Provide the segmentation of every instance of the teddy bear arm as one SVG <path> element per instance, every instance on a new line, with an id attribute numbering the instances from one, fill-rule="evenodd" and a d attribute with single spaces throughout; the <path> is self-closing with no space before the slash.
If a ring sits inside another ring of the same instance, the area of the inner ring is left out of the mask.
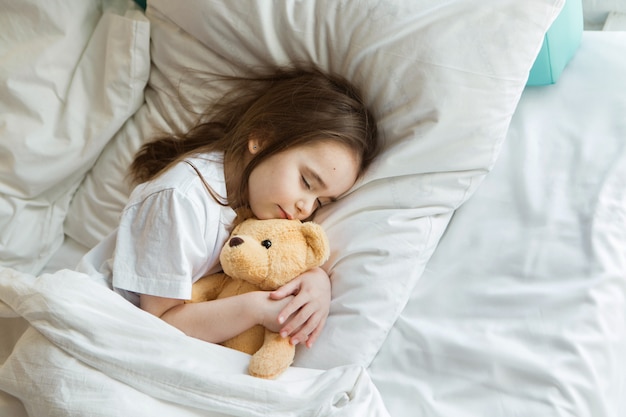
<path id="1" fill-rule="evenodd" d="M 249 373 L 253 376 L 266 379 L 274 379 L 284 372 L 293 362 L 295 354 L 295 346 L 291 344 L 289 338 L 283 338 L 278 334 L 265 329 L 265 335 L 264 342 L 260 349 L 252 356 L 249 366 Z"/>
<path id="2" fill-rule="evenodd" d="M 194 303 L 213 300 L 217 299 L 219 295 L 223 290 L 229 279 L 229 278 L 225 273 L 218 273 L 205 276 L 201 278 L 192 285 L 192 297 L 190 301 Z"/>
<path id="3" fill-rule="evenodd" d="M 221 343 L 224 346 L 252 355 L 260 349 L 263 344 L 264 338 L 264 327 L 260 325 L 257 325 Z"/>

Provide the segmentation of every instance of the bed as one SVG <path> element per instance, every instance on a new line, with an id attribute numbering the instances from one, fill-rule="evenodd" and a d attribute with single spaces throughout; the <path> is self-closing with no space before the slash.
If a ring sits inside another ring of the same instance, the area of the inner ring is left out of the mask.
<path id="1" fill-rule="evenodd" d="M 371 0 L 239 1 L 149 1 L 145 9 L 130 1 L 0 1 L 0 212 L 0 416 L 394 416 L 461 417 L 465 416 L 620 417 L 626 407 L 626 48 L 626 31 L 585 30 L 561 74 L 548 85 L 526 85 L 549 29 L 565 5 L 563 0 L 449 0 L 385 1 Z M 333 283 L 332 314 L 314 349 L 299 348 L 293 366 L 279 379 L 268 381 L 246 376 L 247 355 L 190 338 L 125 301 L 100 282 L 74 270 L 81 256 L 112 230 L 130 190 L 123 176 L 134 151 L 158 130 L 188 127 L 197 111 L 225 88 L 198 71 L 246 75 L 262 66 L 304 61 L 344 74 L 359 84 L 379 121 L 385 152 L 363 179 L 339 203 L 321 210 L 315 218 L 328 231 L 332 254 L 326 265 Z M 601 19 L 600 1 L 595 1 L 592 19 Z"/>

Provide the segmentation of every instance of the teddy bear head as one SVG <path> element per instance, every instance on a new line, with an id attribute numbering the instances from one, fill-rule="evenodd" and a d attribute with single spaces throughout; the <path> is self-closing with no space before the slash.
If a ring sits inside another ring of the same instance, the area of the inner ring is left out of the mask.
<path id="1" fill-rule="evenodd" d="M 221 264 L 225 273 L 234 278 L 241 279 L 256 285 L 264 290 L 273 290 L 285 284 L 300 274 L 312 268 L 323 264 L 329 255 L 329 244 L 325 233 L 321 226 L 312 222 L 302 222 L 298 220 L 276 219 L 261 220 L 250 218 L 239 224 L 232 232 L 230 237 L 225 244 L 220 255 Z"/>

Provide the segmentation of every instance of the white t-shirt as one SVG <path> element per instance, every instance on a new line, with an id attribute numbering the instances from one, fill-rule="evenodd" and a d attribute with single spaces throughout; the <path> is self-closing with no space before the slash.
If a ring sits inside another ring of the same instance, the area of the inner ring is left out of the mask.
<path id="1" fill-rule="evenodd" d="M 190 299 L 192 283 L 206 274 L 220 271 L 219 253 L 229 235 L 229 228 L 235 217 L 234 210 L 215 201 L 190 163 L 199 171 L 206 182 L 218 196 L 226 196 L 222 157 L 221 153 L 213 153 L 198 157 L 189 158 L 173 167 L 155 179 L 136 187 L 131 194 L 127 205 L 121 214 L 119 227 L 108 237 L 86 254 L 79 265 L 78 270 L 101 278 L 112 288 L 137 305 L 139 293 L 178 299 Z"/>

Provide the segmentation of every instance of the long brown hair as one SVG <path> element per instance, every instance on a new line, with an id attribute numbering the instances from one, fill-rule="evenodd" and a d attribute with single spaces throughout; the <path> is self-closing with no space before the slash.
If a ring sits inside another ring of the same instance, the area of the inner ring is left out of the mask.
<path id="1" fill-rule="evenodd" d="M 269 74 L 250 78 L 225 78 L 234 83 L 233 88 L 216 103 L 210 106 L 207 111 L 189 131 L 162 136 L 144 145 L 138 152 L 130 167 L 130 176 L 135 184 L 151 180 L 173 165 L 189 156 L 216 151 L 224 152 L 224 163 L 242 160 L 246 152 L 249 138 L 253 135 L 262 136 L 262 150 L 256 154 L 244 169 L 236 195 L 229 195 L 227 204 L 235 208 L 248 205 L 248 179 L 253 169 L 266 158 L 292 147 L 309 144 L 317 140 L 336 141 L 355 151 L 360 161 L 358 176 L 360 177 L 380 151 L 376 123 L 357 89 L 341 76 L 325 73 L 316 68 L 281 68 Z M 213 198 L 220 199 L 212 192 Z"/>

